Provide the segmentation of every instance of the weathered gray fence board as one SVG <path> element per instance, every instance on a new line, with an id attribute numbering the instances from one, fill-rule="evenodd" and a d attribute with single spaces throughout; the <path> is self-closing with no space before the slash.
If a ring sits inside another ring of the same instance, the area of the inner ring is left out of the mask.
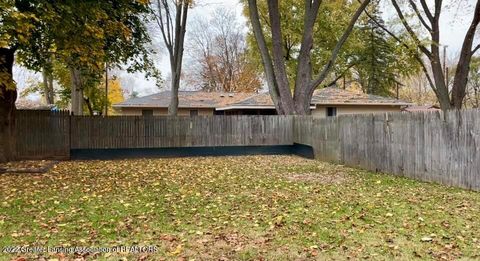
<path id="1" fill-rule="evenodd" d="M 341 116 L 333 118 L 311 119 L 300 117 L 295 118 L 294 142 L 313 146 L 316 159 L 332 161 L 355 167 L 359 167 L 370 170 L 390 173 L 427 181 L 433 181 L 449 185 L 472 189 L 480 190 L 480 110 L 467 110 L 461 111 L 416 113 L 397 113 L 362 115 Z"/>
<path id="2" fill-rule="evenodd" d="M 71 116 L 71 149 L 101 149 L 124 148 L 153 148 L 188 147 L 235 146 L 287 145 L 293 144 L 293 116 L 250 116 L 178 117 L 141 117 L 131 116 L 109 117 L 93 117 Z"/>
<path id="3" fill-rule="evenodd" d="M 248 146 L 305 144 L 312 146 L 317 159 L 335 162 L 376 171 L 380 171 L 427 181 L 434 181 L 449 185 L 480 190 L 480 111 L 475 110 L 428 113 L 394 113 L 317 118 L 309 116 L 267 116 L 157 117 L 124 116 L 108 117 L 92 117 L 70 116 L 64 112 L 57 113 L 32 111 L 18 111 L 16 124 L 17 134 L 17 156 L 22 159 L 69 158 L 70 149 L 160 148 L 183 147 Z"/>
<path id="4" fill-rule="evenodd" d="M 22 159 L 36 159 L 53 158 L 60 159 L 69 158 L 70 154 L 69 141 L 69 123 L 68 112 L 33 111 L 31 110 L 18 110 L 16 113 L 16 121 L 15 125 L 16 131 L 16 156 Z"/>

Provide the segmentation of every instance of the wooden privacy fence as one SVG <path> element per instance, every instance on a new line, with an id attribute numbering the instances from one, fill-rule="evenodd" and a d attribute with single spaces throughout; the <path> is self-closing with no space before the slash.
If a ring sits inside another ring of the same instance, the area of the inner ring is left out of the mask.
<path id="1" fill-rule="evenodd" d="M 449 185 L 471 189 L 480 190 L 480 110 L 468 110 L 466 111 L 452 111 L 445 113 L 397 113 L 343 116 L 323 119 L 307 118 L 296 118 L 294 125 L 296 127 L 294 141 L 300 143 L 312 146 L 317 159 L 335 162 L 355 167 L 395 174 L 426 181 L 433 181 Z M 305 137 L 307 133 L 311 133 L 311 137 Z"/>
<path id="2" fill-rule="evenodd" d="M 312 146 L 317 159 L 335 162 L 351 166 L 401 175 L 427 181 L 434 181 L 449 185 L 472 189 L 480 190 L 480 111 L 475 110 L 442 113 L 397 113 L 343 116 L 324 118 L 316 118 L 309 116 L 236 116 L 186 117 L 149 117 L 131 116 L 93 117 L 71 116 L 66 112 L 17 111 L 17 154 L 20 159 L 69 158 L 71 149 L 102 149 L 157 148 L 290 145 L 296 143 Z"/>
<path id="3" fill-rule="evenodd" d="M 240 146 L 285 145 L 292 145 L 293 139 L 293 134 L 291 125 L 293 121 L 291 116 L 209 116 L 187 117 L 153 117 L 131 116 L 99 117 L 86 117 L 72 116 L 71 121 L 71 149 L 78 149 L 157 148 L 190 147 Z"/>
<path id="4" fill-rule="evenodd" d="M 69 111 L 58 111 L 54 112 L 50 111 L 26 110 L 16 110 L 16 154 L 18 159 L 35 159 L 56 158 L 60 159 L 69 158 L 70 152 L 69 140 L 70 138 L 70 132 Z"/>
<path id="5" fill-rule="evenodd" d="M 68 112 L 31 111 L 26 110 L 17 112 L 17 158 L 22 159 L 69 158 L 71 149 L 108 149 L 206 147 L 229 146 L 252 146 L 293 145 L 293 139 L 292 116 L 219 116 L 209 117 L 205 116 L 191 117 L 154 117 L 132 116 L 93 117 L 89 116 L 70 116 Z"/>

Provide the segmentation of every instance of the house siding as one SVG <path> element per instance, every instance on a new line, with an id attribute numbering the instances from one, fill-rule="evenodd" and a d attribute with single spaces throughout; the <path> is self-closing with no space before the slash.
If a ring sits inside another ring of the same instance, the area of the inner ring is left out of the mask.
<path id="1" fill-rule="evenodd" d="M 326 117 L 327 107 L 335 107 L 337 115 L 358 114 L 382 113 L 389 112 L 400 112 L 402 106 L 398 105 L 317 105 L 316 109 L 312 109 L 312 115 L 318 117 Z"/>
<path id="2" fill-rule="evenodd" d="M 167 116 L 168 114 L 168 109 L 166 108 L 123 108 L 119 109 L 120 113 L 119 114 L 127 116 L 141 116 L 142 114 L 142 110 L 153 110 L 153 115 L 156 116 Z M 190 116 L 190 111 L 193 110 L 197 110 L 198 112 L 198 116 L 210 116 L 214 114 L 214 109 L 210 108 L 188 108 L 190 109 L 183 108 L 179 108 L 177 114 L 179 116 Z"/>

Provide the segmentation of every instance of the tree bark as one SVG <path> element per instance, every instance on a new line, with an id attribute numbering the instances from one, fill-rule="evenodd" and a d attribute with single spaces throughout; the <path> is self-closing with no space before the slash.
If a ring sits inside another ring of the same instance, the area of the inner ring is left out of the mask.
<path id="1" fill-rule="evenodd" d="M 453 106 L 457 109 L 461 109 L 466 93 L 466 88 L 468 80 L 468 76 L 470 69 L 470 64 L 473 53 L 472 47 L 476 31 L 478 26 L 480 22 L 480 0 L 478 0 L 476 6 L 471 24 L 465 36 L 456 70 L 452 90 L 452 100 Z"/>
<path id="2" fill-rule="evenodd" d="M 170 61 L 172 78 L 171 85 L 171 100 L 168 109 L 168 115 L 172 116 L 176 116 L 178 111 L 179 100 L 178 95 L 179 91 L 182 68 L 184 48 L 184 41 L 186 30 L 186 26 L 188 14 L 189 2 L 185 0 L 180 0 L 182 1 L 177 2 L 176 6 L 175 27 L 174 38 L 173 40 L 174 44 L 169 46 L 167 42 L 166 42 L 170 55 Z"/>
<path id="3" fill-rule="evenodd" d="M 310 114 L 310 105 L 311 95 L 309 95 L 309 85 L 311 84 L 312 78 L 311 51 L 313 47 L 313 29 L 318 15 L 320 4 L 319 0 L 311 1 L 305 0 L 304 27 L 302 37 L 302 42 L 298 59 L 298 61 L 294 94 L 295 110 L 297 114 L 302 115 Z"/>
<path id="4" fill-rule="evenodd" d="M 84 98 L 84 101 L 87 107 L 87 109 L 89 113 L 90 116 L 94 116 L 94 113 L 92 105 L 89 98 Z"/>
<path id="5" fill-rule="evenodd" d="M 284 114 L 283 108 L 282 108 L 279 96 L 277 85 L 275 80 L 275 76 L 273 68 L 273 63 L 270 55 L 268 49 L 263 32 L 261 27 L 257 4 L 256 0 L 248 0 L 248 4 L 250 20 L 252 24 L 252 27 L 257 44 L 261 55 L 264 71 L 265 76 L 269 92 L 275 107 L 278 114 Z"/>
<path id="6" fill-rule="evenodd" d="M 171 116 L 176 116 L 178 112 L 179 99 L 178 97 L 180 82 L 180 76 L 177 72 L 175 68 L 171 68 L 172 73 L 171 84 L 171 97 L 170 103 L 168 109 L 168 115 Z"/>
<path id="7" fill-rule="evenodd" d="M 75 115 L 83 115 L 83 104 L 84 100 L 83 93 L 83 85 L 82 81 L 81 70 L 75 68 L 71 68 L 70 70 L 71 78 L 71 112 Z"/>
<path id="8" fill-rule="evenodd" d="M 15 83 L 13 79 L 13 68 L 15 48 L 0 48 L 0 162 L 4 162 L 14 160 L 16 155 L 15 150 L 16 139 L 15 134 L 15 103 L 17 96 L 17 92 Z"/>
<path id="9" fill-rule="evenodd" d="M 451 108 L 451 103 L 450 101 L 448 87 L 446 83 L 445 78 L 444 72 L 441 63 L 441 59 L 439 46 L 440 40 L 440 30 L 439 23 L 441 8 L 441 1 L 436 0 L 435 3 L 435 10 L 433 16 L 431 20 L 431 29 L 430 33 L 432 38 L 432 42 L 433 42 L 430 46 L 430 53 L 426 53 L 429 58 L 432 70 L 433 77 L 435 85 L 437 92 L 438 99 L 442 110 L 447 110 Z"/>
<path id="10" fill-rule="evenodd" d="M 44 68 L 42 72 L 44 92 L 44 98 L 47 105 L 54 104 L 54 98 L 53 81 L 53 77 L 51 73 L 46 70 L 48 69 Z"/>
<path id="11" fill-rule="evenodd" d="M 330 58 L 329 59 L 318 76 L 312 80 L 312 75 L 308 81 L 306 80 L 302 82 L 300 86 L 300 90 L 295 98 L 296 108 L 298 114 L 310 114 L 310 105 L 313 94 L 316 88 L 320 86 L 329 74 L 332 69 L 341 50 L 351 33 L 357 21 L 368 5 L 371 0 L 364 0 L 354 14 L 351 19 L 347 27 L 331 52 Z M 306 55 L 301 58 L 306 60 L 300 64 L 305 64 L 305 68 L 302 69 L 304 73 L 311 72 L 311 65 L 310 60 L 311 50 L 306 51 Z M 309 23 L 315 22 L 317 14 L 313 13 L 314 12 L 318 13 L 318 8 L 315 4 L 316 1 L 319 6 L 320 0 L 311 2 L 307 0 L 305 4 L 311 4 L 311 10 L 310 17 L 315 17 L 315 19 Z M 307 33 L 307 37 L 304 37 L 305 43 L 306 47 L 310 46 L 309 31 L 305 31 L 304 34 Z M 314 26 L 310 24 L 306 24 L 312 27 Z M 296 85 L 295 89 L 299 88 Z"/>
<path id="12" fill-rule="evenodd" d="M 290 115 L 295 113 L 294 104 L 287 73 L 285 65 L 285 56 L 283 44 L 283 39 L 281 29 L 280 17 L 280 13 L 278 4 L 278 0 L 270 0 L 268 2 L 269 18 L 271 27 L 272 37 L 272 45 L 273 67 L 275 75 L 275 79 L 277 84 L 278 91 L 284 114 Z"/>

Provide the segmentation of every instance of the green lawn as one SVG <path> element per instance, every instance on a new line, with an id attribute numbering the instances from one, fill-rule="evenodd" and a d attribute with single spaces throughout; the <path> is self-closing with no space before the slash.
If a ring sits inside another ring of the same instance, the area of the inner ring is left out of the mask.
<path id="1" fill-rule="evenodd" d="M 46 174 L 0 174 L 0 248 L 15 245 L 81 247 L 110 247 L 124 245 L 156 246 L 156 252 L 136 254 L 121 252 L 84 255 L 85 259 L 170 259 L 281 260 L 369 258 L 375 260 L 404 259 L 480 259 L 480 193 L 414 181 L 409 179 L 373 173 L 291 156 L 250 156 L 246 157 L 224 157 L 99 161 L 76 161 L 60 163 Z M 33 254 L 12 254 L 0 253 L 0 259 L 13 259 L 19 257 L 62 259 L 64 255 L 51 253 Z"/>

